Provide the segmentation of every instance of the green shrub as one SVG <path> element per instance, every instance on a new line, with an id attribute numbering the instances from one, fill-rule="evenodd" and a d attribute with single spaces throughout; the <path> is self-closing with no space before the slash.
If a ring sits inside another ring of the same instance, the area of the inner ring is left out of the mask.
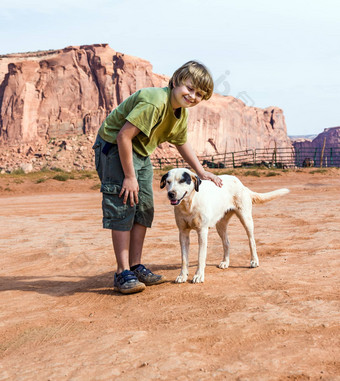
<path id="1" fill-rule="evenodd" d="M 310 171 L 311 174 L 320 173 L 326 173 L 327 171 L 327 169 L 316 169 L 318 170 L 314 170 Z"/>
<path id="2" fill-rule="evenodd" d="M 101 188 L 101 184 L 99 183 L 94 185 L 89 189 L 95 190 L 99 190 Z"/>
<path id="3" fill-rule="evenodd" d="M 166 166 L 162 167 L 162 171 L 166 171 L 165 172 L 169 171 L 175 167 L 171 165 L 164 165 Z"/>
<path id="4" fill-rule="evenodd" d="M 261 175 L 258 171 L 254 170 L 248 170 L 250 171 L 246 171 L 244 174 L 244 176 L 251 176 L 260 177 Z"/>
<path id="5" fill-rule="evenodd" d="M 280 176 L 281 174 L 277 172 L 271 172 L 273 171 L 266 173 L 266 175 L 264 176 L 269 177 L 276 176 Z"/>
<path id="6" fill-rule="evenodd" d="M 38 179 L 37 179 L 35 183 L 37 184 L 45 182 L 47 179 L 48 178 L 40 178 Z"/>
<path id="7" fill-rule="evenodd" d="M 65 173 L 61 174 L 58 174 L 53 177 L 54 180 L 61 181 L 67 181 L 70 177 L 71 176 Z"/>
<path id="8" fill-rule="evenodd" d="M 84 172 L 86 173 L 81 174 L 80 179 L 88 179 L 86 178 L 91 179 L 93 178 L 93 173 L 92 173 Z"/>
<path id="9" fill-rule="evenodd" d="M 50 170 L 46 165 L 44 166 L 40 169 L 40 172 L 46 173 L 44 172 L 50 172 Z"/>
<path id="10" fill-rule="evenodd" d="M 51 171 L 58 172 L 64 172 L 64 170 L 58 167 L 53 167 L 52 166 Z"/>
<path id="11" fill-rule="evenodd" d="M 16 178 L 14 181 L 14 183 L 19 184 L 23 183 L 25 181 L 21 178 Z"/>
<path id="12" fill-rule="evenodd" d="M 12 171 L 11 174 L 16 175 L 24 175 L 25 173 L 23 169 L 22 168 L 18 168 L 18 169 Z"/>

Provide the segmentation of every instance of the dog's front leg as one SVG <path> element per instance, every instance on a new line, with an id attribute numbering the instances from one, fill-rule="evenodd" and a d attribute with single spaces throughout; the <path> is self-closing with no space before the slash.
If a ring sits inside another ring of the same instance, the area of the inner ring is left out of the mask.
<path id="1" fill-rule="evenodd" d="M 208 232 L 208 228 L 201 228 L 198 232 L 199 249 L 198 258 L 198 267 L 192 281 L 194 283 L 203 283 L 204 281 L 204 273 L 206 264 L 207 242 Z"/>
<path id="2" fill-rule="evenodd" d="M 189 239 L 190 230 L 185 230 L 187 231 L 180 231 L 179 233 L 179 237 L 181 249 L 182 262 L 182 266 L 180 275 L 176 278 L 176 283 L 183 283 L 187 281 L 188 275 L 188 259 L 189 253 L 190 237 Z"/>

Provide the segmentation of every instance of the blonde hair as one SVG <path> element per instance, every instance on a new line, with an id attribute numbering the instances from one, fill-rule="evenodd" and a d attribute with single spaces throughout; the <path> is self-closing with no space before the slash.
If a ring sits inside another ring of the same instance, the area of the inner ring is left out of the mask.
<path id="1" fill-rule="evenodd" d="M 212 77 L 208 69 L 202 64 L 196 61 L 189 61 L 177 69 L 169 80 L 169 87 L 172 89 L 180 85 L 189 78 L 191 80 L 194 87 L 199 90 L 203 93 L 203 99 L 208 100 L 212 96 L 213 90 L 214 85 Z"/>

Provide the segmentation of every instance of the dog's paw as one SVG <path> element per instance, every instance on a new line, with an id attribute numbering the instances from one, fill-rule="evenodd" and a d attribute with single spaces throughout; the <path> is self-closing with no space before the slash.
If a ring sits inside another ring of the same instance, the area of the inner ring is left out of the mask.
<path id="1" fill-rule="evenodd" d="M 180 274 L 176 279 L 175 282 L 178 283 L 185 283 L 187 281 L 187 277 L 189 276 Z"/>
<path id="2" fill-rule="evenodd" d="M 229 260 L 227 261 L 221 261 L 218 267 L 221 269 L 225 269 L 229 267 Z"/>
<path id="3" fill-rule="evenodd" d="M 192 283 L 203 283 L 204 281 L 204 274 L 195 274 L 192 280 Z"/>
<path id="4" fill-rule="evenodd" d="M 259 265 L 258 261 L 252 260 L 251 259 L 250 266 L 251 268 L 255 268 L 259 266 Z"/>

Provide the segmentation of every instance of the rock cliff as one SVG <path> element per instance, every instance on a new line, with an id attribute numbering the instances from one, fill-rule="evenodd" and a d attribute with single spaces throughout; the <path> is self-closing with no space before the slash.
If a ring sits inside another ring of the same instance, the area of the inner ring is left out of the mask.
<path id="1" fill-rule="evenodd" d="M 167 86 L 168 77 L 153 73 L 152 66 L 148 61 L 116 52 L 106 44 L 96 44 L 56 50 L 0 56 L 0 155 L 2 163 L 0 167 L 15 167 L 16 156 L 39 170 L 47 156 L 51 158 L 47 165 L 66 166 L 92 167 L 90 146 L 101 123 L 109 112 L 132 93 L 143 87 Z M 283 111 L 275 106 L 264 109 L 246 106 L 241 100 L 232 97 L 214 94 L 208 102 L 204 102 L 190 110 L 189 125 L 188 129 L 190 141 L 198 155 L 220 153 L 255 148 L 291 147 L 291 143 L 287 135 Z M 153 155 L 158 156 L 165 156 L 177 154 L 173 146 L 164 143 Z M 74 153 L 61 164 L 66 148 Z M 80 148 L 82 156 L 78 157 Z"/>
<path id="2" fill-rule="evenodd" d="M 323 147 L 324 142 L 325 140 L 325 148 L 336 148 L 340 147 L 340 126 L 337 127 L 325 128 L 323 132 L 316 136 L 313 140 L 305 139 L 299 139 L 293 142 L 293 146 L 300 148 L 316 148 Z"/>
<path id="3" fill-rule="evenodd" d="M 308 161 L 312 161 L 312 166 L 320 166 L 321 159 L 321 155 L 323 156 L 323 165 L 326 166 L 340 165 L 340 127 L 334 127 L 330 128 L 325 128 L 323 132 L 316 136 L 313 140 L 307 139 L 298 139 L 292 142 L 294 148 L 297 153 L 297 157 L 302 161 L 308 159 Z M 322 154 L 323 147 L 325 148 L 323 155 Z"/>

